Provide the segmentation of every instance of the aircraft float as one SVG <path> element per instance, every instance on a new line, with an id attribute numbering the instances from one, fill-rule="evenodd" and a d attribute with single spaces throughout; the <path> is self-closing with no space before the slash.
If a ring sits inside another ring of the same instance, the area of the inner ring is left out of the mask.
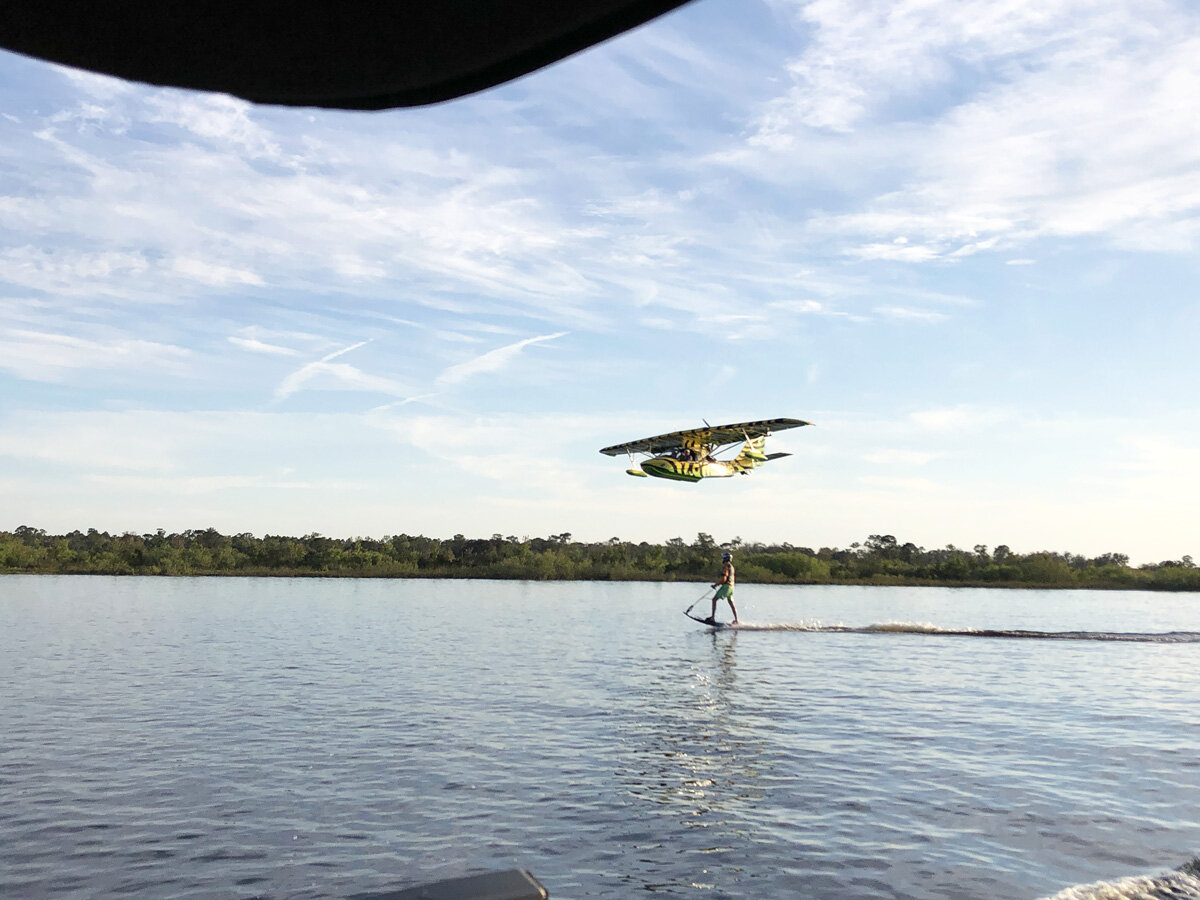
<path id="1" fill-rule="evenodd" d="M 748 473 L 765 462 L 792 454 L 779 452 L 768 454 L 764 451 L 766 438 L 775 432 L 813 424 L 802 420 L 787 417 L 715 426 L 679 431 L 602 448 L 599 452 L 614 457 L 627 453 L 632 467 L 625 471 L 630 475 L 640 477 L 650 476 L 680 481 L 696 482 L 704 478 L 719 478 Z M 715 458 L 720 449 L 740 443 L 743 447 L 735 457 L 723 460 Z M 634 454 L 650 456 L 638 465 Z"/>

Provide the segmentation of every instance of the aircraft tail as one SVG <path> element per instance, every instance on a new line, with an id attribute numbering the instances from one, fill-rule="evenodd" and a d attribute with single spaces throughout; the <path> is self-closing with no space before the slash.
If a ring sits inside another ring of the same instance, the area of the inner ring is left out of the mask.
<path id="1" fill-rule="evenodd" d="M 762 464 L 770 458 L 765 452 L 765 435 L 748 440 L 744 443 L 738 456 L 734 458 L 733 462 L 743 469 L 749 469 Z"/>

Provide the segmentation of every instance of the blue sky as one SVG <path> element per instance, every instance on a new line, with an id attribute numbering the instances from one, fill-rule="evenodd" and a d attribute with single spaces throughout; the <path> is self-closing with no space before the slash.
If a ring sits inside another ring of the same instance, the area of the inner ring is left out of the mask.
<path id="1" fill-rule="evenodd" d="M 1143 562 L 1200 553 L 1200 418 L 1197 414 L 1200 211 L 1200 11 L 1186 2 L 881 2 L 704 0 L 500 89 L 434 107 L 371 114 L 255 106 L 221 95 L 149 88 L 0 53 L 0 528 L 216 529 L 261 533 L 543 535 L 657 540 L 697 534 L 837 547 L 879 532 L 928 546 L 1006 543 L 1018 551 L 1124 552 Z M 627 477 L 598 447 L 679 428 L 779 415 L 816 422 L 772 441 L 795 455 L 744 478 L 687 485 Z"/>

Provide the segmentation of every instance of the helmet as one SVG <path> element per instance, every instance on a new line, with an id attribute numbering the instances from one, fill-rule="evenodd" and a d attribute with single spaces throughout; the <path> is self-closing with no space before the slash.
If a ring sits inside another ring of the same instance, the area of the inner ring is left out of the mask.
<path id="1" fill-rule="evenodd" d="M 732 553 L 727 551 L 722 554 L 722 561 L 728 561 L 732 560 Z"/>

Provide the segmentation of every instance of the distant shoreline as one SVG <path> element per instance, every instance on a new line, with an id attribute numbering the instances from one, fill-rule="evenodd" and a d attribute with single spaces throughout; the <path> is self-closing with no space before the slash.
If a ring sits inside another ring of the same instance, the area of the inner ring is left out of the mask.
<path id="1" fill-rule="evenodd" d="M 724 548 L 734 553 L 739 585 L 758 584 L 1065 589 L 1200 591 L 1200 571 L 1190 557 L 1131 568 L 1127 557 L 1115 552 L 1092 558 L 1057 552 L 1014 553 L 1006 546 L 926 549 L 888 535 L 873 535 L 847 549 L 742 542 L 739 538 L 721 544 L 702 532 L 690 544 L 677 537 L 662 544 L 625 542 L 616 537 L 604 542 L 578 542 L 569 532 L 544 538 L 501 537 L 441 539 L 407 535 L 341 539 L 312 534 L 301 537 L 221 533 L 213 529 L 114 535 L 92 529 L 57 535 L 23 525 L 11 532 L 0 532 L 0 574 L 41 574 L 241 577 L 462 578 L 541 581 L 619 581 L 709 583 L 715 578 Z"/>
<path id="2" fill-rule="evenodd" d="M 543 578 L 486 576 L 473 574 L 375 574 L 355 572 L 285 571 L 214 571 L 183 574 L 137 573 L 118 574 L 84 571 L 37 571 L 0 569 L 0 578 L 7 576 L 46 576 L 130 578 L 189 578 L 236 579 L 240 578 L 400 580 L 519 581 L 548 584 L 599 583 L 682 584 L 700 585 L 706 583 L 701 579 L 625 578 Z M 986 589 L 1001 592 L 1008 590 L 1025 590 L 1154 591 L 1166 593 L 1197 592 L 1200 588 L 1145 585 L 1088 584 L 1084 585 L 1023 582 L 956 582 L 879 580 L 806 582 L 774 581 L 748 581 L 740 578 L 737 587 L 873 587 L 878 588 L 901 587 L 925 587 L 951 590 Z"/>

